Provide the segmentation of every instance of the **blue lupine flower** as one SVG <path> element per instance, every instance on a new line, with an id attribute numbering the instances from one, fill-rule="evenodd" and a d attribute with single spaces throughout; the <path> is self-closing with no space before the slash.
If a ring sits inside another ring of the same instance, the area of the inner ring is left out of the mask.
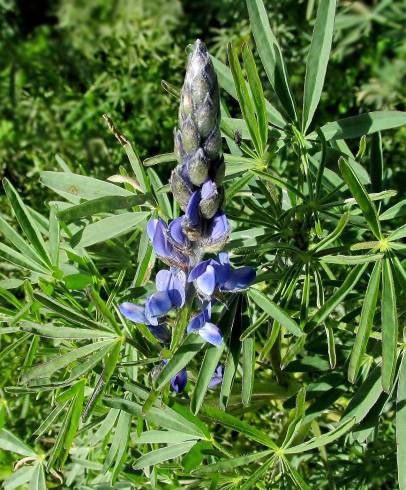
<path id="1" fill-rule="evenodd" d="M 208 388 L 213 388 L 219 384 L 222 383 L 224 374 L 224 368 L 223 364 L 219 363 L 216 368 L 214 373 L 208 385 Z"/>
<path id="2" fill-rule="evenodd" d="M 188 260 L 186 256 L 180 252 L 168 238 L 168 234 L 167 227 L 164 221 L 160 219 L 150 219 L 147 225 L 147 232 L 155 253 L 160 259 L 169 265 L 173 265 L 183 269 L 187 266 Z"/>
<path id="3" fill-rule="evenodd" d="M 218 260 L 213 259 L 209 259 L 201 262 L 194 267 L 190 273 L 188 278 L 188 282 L 194 282 L 197 291 L 205 298 L 210 298 L 216 289 L 220 291 L 236 292 L 247 288 L 255 278 L 256 272 L 252 267 L 246 266 L 236 269 L 232 269 L 229 259 L 228 253 L 219 253 Z"/>
<path id="4" fill-rule="evenodd" d="M 222 334 L 219 328 L 214 324 L 209 321 L 211 318 L 211 303 L 208 303 L 204 309 L 197 315 L 192 318 L 188 325 L 187 330 L 188 333 L 195 333 L 199 334 L 202 338 L 213 345 L 217 346 L 221 345 L 223 341 Z"/>
<path id="5" fill-rule="evenodd" d="M 178 372 L 175 376 L 171 378 L 170 382 L 172 389 L 178 393 L 181 393 L 184 389 L 187 383 L 187 373 L 186 368 L 183 368 L 182 370 Z M 162 362 L 163 365 L 165 365 L 169 362 L 165 358 Z"/>
<path id="6" fill-rule="evenodd" d="M 129 319 L 135 323 L 145 324 L 149 330 L 160 342 L 165 343 L 169 343 L 171 339 L 171 334 L 169 330 L 165 324 L 160 324 L 154 325 L 150 324 L 145 314 L 145 307 L 129 302 L 123 302 L 119 307 L 119 309 L 124 316 Z"/>

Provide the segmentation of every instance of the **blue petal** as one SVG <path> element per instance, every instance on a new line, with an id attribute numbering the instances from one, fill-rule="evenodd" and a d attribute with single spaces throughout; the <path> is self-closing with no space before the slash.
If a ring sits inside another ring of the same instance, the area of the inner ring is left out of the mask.
<path id="1" fill-rule="evenodd" d="M 185 214 L 187 219 L 188 225 L 194 228 L 200 226 L 200 215 L 199 211 L 200 197 L 200 191 L 195 191 L 190 198 L 187 206 Z"/>
<path id="2" fill-rule="evenodd" d="M 222 344 L 223 340 L 221 332 L 217 326 L 212 323 L 206 322 L 203 326 L 199 331 L 199 335 L 205 340 L 213 345 L 218 346 Z"/>
<path id="3" fill-rule="evenodd" d="M 201 192 L 201 199 L 207 199 L 211 197 L 216 193 L 217 189 L 216 185 L 213 181 L 209 179 L 202 185 Z"/>
<path id="4" fill-rule="evenodd" d="M 205 272 L 208 265 L 212 263 L 212 259 L 208 259 L 208 260 L 203 261 L 198 264 L 193 268 L 188 277 L 188 282 L 192 282 Z"/>
<path id="5" fill-rule="evenodd" d="M 246 266 L 235 270 L 231 270 L 229 276 L 228 280 L 223 282 L 220 287 L 220 289 L 230 291 L 235 291 L 245 289 L 253 282 L 256 276 L 256 271 L 251 267 Z"/>
<path id="6" fill-rule="evenodd" d="M 182 230 L 182 225 L 183 217 L 179 217 L 170 222 L 168 229 L 170 236 L 174 242 L 175 242 L 181 246 L 187 246 L 188 241 Z"/>
<path id="7" fill-rule="evenodd" d="M 177 393 L 181 393 L 184 389 L 187 383 L 187 372 L 185 368 L 183 368 L 178 374 L 171 379 L 170 383 L 172 387 Z"/>
<path id="8" fill-rule="evenodd" d="M 185 301 L 186 292 L 185 291 L 186 280 L 186 276 L 184 272 L 177 269 L 173 268 L 170 270 L 163 270 L 159 271 L 156 277 L 156 286 L 158 291 L 166 291 L 168 294 L 173 306 L 175 306 L 179 308 L 182 307 Z"/>
<path id="9" fill-rule="evenodd" d="M 224 371 L 224 367 L 220 362 L 217 366 L 215 371 L 208 385 L 208 388 L 213 388 L 217 385 L 220 384 L 223 380 Z"/>
<path id="10" fill-rule="evenodd" d="M 171 339 L 171 333 L 169 329 L 164 325 L 163 324 L 159 324 L 155 326 L 153 325 L 147 325 L 147 327 L 152 334 L 161 342 L 166 344 L 170 343 Z"/>
<path id="11" fill-rule="evenodd" d="M 168 242 L 166 234 L 166 224 L 160 219 L 150 219 L 147 225 L 147 233 L 149 237 L 156 255 L 160 257 L 166 257 L 171 255 L 172 248 Z"/>
<path id="12" fill-rule="evenodd" d="M 151 295 L 148 299 L 146 303 L 145 310 L 145 315 L 147 319 L 149 324 L 153 325 L 157 325 L 158 321 L 156 319 L 166 314 L 172 307 L 172 303 L 167 292 L 165 291 L 160 291 Z"/>
<path id="13" fill-rule="evenodd" d="M 214 267 L 212 265 L 208 265 L 205 272 L 196 279 L 196 287 L 203 295 L 208 296 L 212 295 L 216 287 L 216 275 Z"/>
<path id="14" fill-rule="evenodd" d="M 169 292 L 172 302 L 175 307 L 180 308 L 185 304 L 186 294 L 186 275 L 182 270 L 174 269 L 172 273 L 173 275 L 173 288 Z"/>
<path id="15" fill-rule="evenodd" d="M 207 233 L 207 237 L 209 241 L 215 242 L 224 240 L 228 235 L 230 231 L 230 226 L 225 214 L 223 211 L 218 211 L 212 219 L 209 227 Z"/>
<path id="16" fill-rule="evenodd" d="M 218 254 L 219 262 L 223 265 L 230 264 L 229 256 L 228 252 L 222 252 Z"/>
<path id="17" fill-rule="evenodd" d="M 119 307 L 120 312 L 127 318 L 136 323 L 146 324 L 147 322 L 145 315 L 145 307 L 129 302 L 123 302 Z"/>

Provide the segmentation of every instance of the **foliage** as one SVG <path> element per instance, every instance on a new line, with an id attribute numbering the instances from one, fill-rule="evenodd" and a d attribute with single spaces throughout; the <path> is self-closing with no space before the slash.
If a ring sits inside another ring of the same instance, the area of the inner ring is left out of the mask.
<path id="1" fill-rule="evenodd" d="M 57 14 L 61 31 L 72 25 L 70 48 L 78 82 L 82 70 L 90 69 L 92 81 L 109 71 L 120 74 L 118 85 L 112 84 L 106 106 L 95 112 L 93 103 L 104 83 L 87 91 L 72 113 L 62 103 L 60 115 L 75 114 L 69 133 L 76 145 L 61 153 L 80 151 L 80 139 L 94 130 L 94 116 L 109 109 L 108 126 L 126 160 L 120 168 L 95 162 L 76 168 L 58 155 L 58 171 L 41 171 L 40 180 L 46 190 L 46 206 L 34 206 L 15 189 L 24 180 L 14 174 L 3 180 L 5 210 L 0 218 L 0 258 L 4 272 L 0 287 L 1 372 L 0 447 L 6 487 L 55 488 L 62 486 L 80 488 L 298 488 L 397 488 L 406 489 L 405 458 L 406 359 L 405 354 L 405 199 L 400 181 L 405 132 L 400 127 L 406 124 L 401 85 L 389 101 L 380 88 L 377 99 L 358 98 L 359 102 L 380 110 L 358 112 L 355 107 L 356 92 L 346 93 L 360 75 L 349 66 L 338 81 L 342 59 L 353 54 L 374 22 L 383 27 L 402 63 L 396 2 L 384 12 L 385 1 L 361 10 L 329 0 L 307 3 L 306 15 L 291 26 L 294 31 L 310 19 L 314 29 L 311 37 L 295 36 L 295 54 L 288 53 L 288 37 L 276 35 L 262 0 L 247 0 L 247 21 L 253 36 L 251 46 L 237 42 L 217 51 L 221 59 L 212 58 L 221 90 L 221 127 L 226 168 L 224 209 L 232 229 L 226 248 L 235 266 L 251 266 L 258 272 L 254 285 L 233 294 L 223 288 L 212 314 L 225 339 L 220 347 L 206 343 L 202 335 L 182 335 L 191 315 L 190 303 L 169 314 L 166 322 L 173 332 L 181 332 L 170 345 L 161 345 L 146 324 L 129 322 L 119 306 L 128 301 L 144 302 L 153 291 L 156 257 L 147 236 L 147 220 L 158 217 L 166 221 L 179 217 L 179 209 L 170 192 L 168 167 L 177 160 L 168 148 L 177 98 L 146 118 L 145 127 L 133 146 L 128 137 L 138 124 L 118 117 L 138 83 L 156 84 L 156 71 L 130 69 L 122 61 L 121 43 L 135 42 L 141 51 L 138 62 L 144 64 L 144 53 L 172 49 L 166 69 L 177 97 L 184 61 L 171 40 L 179 18 L 149 25 L 148 45 L 125 29 L 129 11 L 118 1 L 118 23 L 102 28 L 96 20 L 109 17 L 109 6 L 98 10 L 92 2 L 78 15 L 78 4 L 62 4 Z M 41 131 L 26 139 L 50 155 L 56 150 L 54 136 L 46 142 Z M 170 391 L 171 378 L 186 366 L 189 378 L 184 393 Z M 89 31 L 76 19 L 83 14 L 96 21 Z M 38 117 L 50 117 L 43 93 Z M 89 68 L 75 58 L 79 52 L 96 63 Z M 306 61 L 291 77 L 295 56 Z M 95 33 L 102 38 L 97 48 L 86 37 Z M 38 56 L 54 55 L 46 41 Z M 142 162 L 135 148 L 147 142 L 141 151 L 150 157 Z M 13 131 L 3 131 L 3 138 L 19 136 L 13 121 Z M 362 55 L 371 62 L 376 44 Z M 28 82 L 34 91 L 44 87 L 35 79 Z M 222 382 L 210 387 L 213 375 L 222 377 Z M 150 130 L 160 134 L 155 141 L 146 137 Z M 17 110 L 15 118 L 25 119 L 27 112 Z M 227 9 L 218 11 L 219 19 L 227 17 Z M 103 50 L 109 59 L 95 61 Z M 332 49 L 333 67 L 326 68 Z M 16 159 L 18 150 L 4 150 Z M 56 118 L 52 130 L 61 130 Z M 129 9 L 139 19 L 138 9 Z M 158 31 L 165 25 L 167 36 Z"/>

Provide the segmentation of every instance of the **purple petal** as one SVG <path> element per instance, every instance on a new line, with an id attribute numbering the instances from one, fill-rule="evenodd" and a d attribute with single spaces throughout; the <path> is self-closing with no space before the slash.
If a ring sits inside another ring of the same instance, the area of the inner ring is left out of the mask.
<path id="1" fill-rule="evenodd" d="M 125 302 L 119 305 L 119 309 L 122 314 L 127 318 L 136 323 L 146 324 L 147 322 L 145 315 L 145 307 L 129 302 Z"/>
<path id="2" fill-rule="evenodd" d="M 217 326 L 212 323 L 206 322 L 203 326 L 199 331 L 199 335 L 205 340 L 213 345 L 218 346 L 222 344 L 223 340 L 221 332 Z"/>
<path id="3" fill-rule="evenodd" d="M 150 219 L 147 225 L 147 232 L 151 242 L 154 250 L 157 256 L 164 257 L 171 256 L 172 248 L 168 242 L 166 232 L 166 226 L 164 222 L 160 219 Z"/>
<path id="4" fill-rule="evenodd" d="M 147 327 L 152 334 L 153 334 L 155 338 L 161 342 L 166 344 L 170 343 L 171 339 L 171 333 L 169 329 L 164 325 L 163 324 L 159 324 L 155 326 L 153 325 L 147 325 Z"/>
<path id="5" fill-rule="evenodd" d="M 196 286 L 199 291 L 206 296 L 211 296 L 216 288 L 216 275 L 214 267 L 212 265 L 208 265 L 205 272 L 196 279 Z"/>
<path id="6" fill-rule="evenodd" d="M 145 308 L 145 315 L 147 319 L 149 324 L 153 325 L 157 325 L 158 321 L 156 319 L 166 314 L 171 309 L 172 303 L 168 294 L 166 291 L 158 291 L 150 296 L 147 301 Z"/>
<path id="7" fill-rule="evenodd" d="M 208 179 L 202 186 L 201 191 L 201 199 L 207 199 L 214 195 L 217 190 L 217 188 L 215 184 L 212 180 Z"/>
<path id="8" fill-rule="evenodd" d="M 230 271 L 229 278 L 221 284 L 220 289 L 230 291 L 235 291 L 245 289 L 252 283 L 256 276 L 256 271 L 251 267 L 246 266 Z"/>
<path id="9" fill-rule="evenodd" d="M 230 263 L 229 256 L 228 252 L 222 252 L 218 254 L 218 256 L 220 264 L 224 265 L 228 264 L 229 265 Z"/>
<path id="10" fill-rule="evenodd" d="M 158 291 L 166 291 L 171 288 L 171 283 L 173 282 L 173 278 L 172 273 L 170 270 L 161 270 L 157 273 L 155 281 L 156 283 L 156 287 Z"/>
<path id="11" fill-rule="evenodd" d="M 187 383 L 187 372 L 185 368 L 183 368 L 178 374 L 171 379 L 170 383 L 172 387 L 177 393 L 181 393 L 184 389 Z"/>
<path id="12" fill-rule="evenodd" d="M 169 225 L 168 230 L 171 237 L 173 241 L 182 246 L 186 246 L 187 244 L 187 239 L 182 230 L 182 225 L 183 217 L 181 217 L 174 219 Z"/>
<path id="13" fill-rule="evenodd" d="M 194 228 L 200 226 L 200 215 L 199 211 L 200 197 L 200 191 L 195 191 L 190 198 L 187 206 L 185 214 L 187 219 L 188 225 Z"/>

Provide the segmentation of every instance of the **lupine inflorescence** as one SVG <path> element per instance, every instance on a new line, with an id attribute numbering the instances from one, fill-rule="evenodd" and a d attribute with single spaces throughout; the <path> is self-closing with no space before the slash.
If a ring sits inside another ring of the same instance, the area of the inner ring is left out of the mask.
<path id="1" fill-rule="evenodd" d="M 156 276 L 156 292 L 149 297 L 143 306 L 127 302 L 120 305 L 121 312 L 132 321 L 144 324 L 159 341 L 167 345 L 171 340 L 171 332 L 166 323 L 166 317 L 171 309 L 197 304 L 199 312 L 191 318 L 187 327 L 187 333 L 197 333 L 209 343 L 218 346 L 223 342 L 222 334 L 218 326 L 211 322 L 212 307 L 218 292 L 235 292 L 246 288 L 255 279 L 255 270 L 250 267 L 233 268 L 230 263 L 228 253 L 220 252 L 217 258 L 202 260 L 205 253 L 216 253 L 221 251 L 229 238 L 230 226 L 222 207 L 224 199 L 223 183 L 225 168 L 221 147 L 219 90 L 216 76 L 210 57 L 204 44 L 198 39 L 189 58 L 181 94 L 179 112 L 179 128 L 175 130 L 175 152 L 178 164 L 172 173 L 170 182 L 173 195 L 185 214 L 167 224 L 161 219 L 151 219 L 146 228 L 156 256 L 169 266 L 169 270 L 160 270 Z M 172 388 L 178 392 L 182 391 L 187 381 L 186 370 L 182 370 L 171 381 Z M 222 378 L 222 366 L 218 365 L 210 386 L 218 384 Z"/>

